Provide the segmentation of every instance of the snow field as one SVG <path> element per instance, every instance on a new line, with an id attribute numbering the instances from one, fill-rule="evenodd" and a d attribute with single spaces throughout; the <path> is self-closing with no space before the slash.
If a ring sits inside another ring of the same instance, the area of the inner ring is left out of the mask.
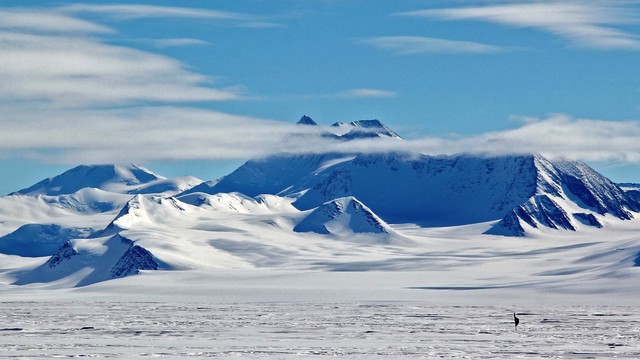
<path id="1" fill-rule="evenodd" d="M 513 325 L 512 308 L 501 306 L 439 306 L 417 303 L 238 303 L 231 304 L 195 303 L 40 301 L 36 302 L 2 302 L 5 311 L 0 316 L 0 357 L 45 359 L 79 357 L 133 359 L 156 358 L 320 359 L 340 357 L 346 359 L 424 359 L 445 358 L 508 359 L 524 358 L 529 359 L 634 359 L 640 357 L 640 317 L 633 307 L 542 306 L 517 309 L 521 323 L 516 332 Z"/>

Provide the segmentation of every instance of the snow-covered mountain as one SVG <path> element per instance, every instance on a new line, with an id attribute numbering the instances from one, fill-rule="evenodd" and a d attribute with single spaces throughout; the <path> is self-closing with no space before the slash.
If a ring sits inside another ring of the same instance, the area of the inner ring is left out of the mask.
<path id="1" fill-rule="evenodd" d="M 320 126 L 310 117 L 304 114 L 296 124 L 306 126 L 313 126 L 319 129 L 318 136 L 346 141 L 357 139 L 386 138 L 401 139 L 403 138 L 377 119 L 359 120 L 347 123 L 337 122 L 326 128 Z"/>
<path id="2" fill-rule="evenodd" d="M 135 274 L 142 270 L 157 270 L 159 265 L 150 253 L 145 249 L 137 245 L 132 241 L 119 235 L 87 239 L 77 239 L 66 242 L 46 261 L 33 269 L 18 272 L 14 284 L 21 285 L 40 283 L 63 282 L 73 286 L 82 286 Z"/>
<path id="3" fill-rule="evenodd" d="M 605 177 L 581 162 L 562 159 L 551 161 L 540 156 L 534 156 L 533 161 L 537 176 L 536 191 L 531 197 L 508 213 L 487 233 L 521 236 L 528 230 L 543 228 L 574 230 L 582 226 L 603 227 L 602 222 L 598 218 L 609 216 L 627 221 L 634 217 L 633 212 L 640 212 L 640 203 L 632 196 Z"/>
<path id="4" fill-rule="evenodd" d="M 51 196 L 67 194 L 72 194 L 84 188 L 93 188 L 107 191 L 120 193 L 129 191 L 139 185 L 162 179 L 164 179 L 144 168 L 133 165 L 127 166 L 105 165 L 81 165 L 67 171 L 60 175 L 46 179 L 30 187 L 18 191 L 11 194 L 30 195 L 47 195 Z"/>
<path id="5" fill-rule="evenodd" d="M 318 124 L 310 117 L 306 115 L 303 115 L 300 120 L 295 124 L 300 125 L 306 125 L 317 126 Z"/>
<path id="6" fill-rule="evenodd" d="M 192 187 L 203 181 L 190 176 L 172 179 L 168 179 L 158 175 L 143 167 L 136 165 L 112 165 L 82 165 L 71 169 L 57 176 L 45 179 L 27 188 L 15 192 L 9 195 L 26 195 L 30 196 L 45 195 L 52 196 L 73 194 L 83 189 L 97 189 L 114 193 L 141 194 L 159 193 L 168 194 L 174 194 Z"/>
<path id="7" fill-rule="evenodd" d="M 151 270 L 192 270 L 261 268 L 314 269 L 411 269 L 423 267 L 425 263 L 410 260 L 426 256 L 434 234 L 447 238 L 446 231 L 461 232 L 476 239 L 500 239 L 504 236 L 550 237 L 603 231 L 634 219 L 640 211 L 640 191 L 634 188 L 621 188 L 580 161 L 546 158 L 540 155 L 475 155 L 427 156 L 422 153 L 372 153 L 279 154 L 250 160 L 225 177 L 204 183 L 193 177 L 168 179 L 136 165 L 120 166 L 110 165 L 80 166 L 0 199 L 0 262 L 10 259 L 12 266 L 4 270 L 16 285 L 49 282 L 71 286 L 81 286 Z M 368 138 L 372 141 L 403 140 L 376 119 L 335 125 L 333 137 L 346 141 Z M 625 244 L 626 255 L 615 266 L 638 264 L 638 246 Z M 319 126 L 306 115 L 299 122 L 300 126 Z M 618 252 L 605 248 L 609 257 L 616 258 Z M 306 136 L 316 136 L 311 130 Z M 325 136 L 324 129 L 317 136 Z"/>
<path id="8" fill-rule="evenodd" d="M 370 138 L 389 138 L 402 139 L 400 136 L 380 121 L 376 119 L 372 119 L 370 120 L 360 120 L 347 123 L 342 123 L 338 122 L 331 125 L 334 131 L 341 139 L 348 140 Z"/>
<path id="9" fill-rule="evenodd" d="M 30 187 L 0 198 L 0 253 L 32 257 L 52 255 L 61 245 L 70 240 L 89 237 L 104 228 L 131 198 L 135 194 L 147 194 L 159 196 L 169 196 L 199 184 L 201 180 L 188 176 L 170 179 L 157 175 L 146 169 L 135 165 L 122 166 L 110 165 L 82 165 L 74 168 L 62 174 L 42 181 Z"/>
<path id="10" fill-rule="evenodd" d="M 297 232 L 314 232 L 322 234 L 368 233 L 377 234 L 387 234 L 393 232 L 390 226 L 381 219 L 367 207 L 356 199 L 352 197 L 345 197 L 332 200 L 317 207 L 292 229 Z"/>
<path id="11" fill-rule="evenodd" d="M 538 155 L 477 156 L 473 155 L 435 156 L 400 153 L 382 154 L 340 154 L 306 155 L 280 154 L 267 158 L 251 160 L 205 191 L 209 193 L 228 192 L 240 192 L 251 196 L 266 193 L 297 198 L 294 205 L 301 210 L 309 210 L 338 198 L 353 196 L 386 221 L 392 223 L 414 222 L 430 226 L 445 226 L 469 224 L 504 219 L 489 232 L 507 235 L 524 235 L 523 222 L 528 225 L 527 229 L 550 228 L 574 230 L 582 226 L 598 226 L 602 223 L 597 219 L 606 215 L 621 219 L 630 219 L 640 208 L 636 200 L 613 183 L 581 162 L 560 159 L 550 160 Z"/>

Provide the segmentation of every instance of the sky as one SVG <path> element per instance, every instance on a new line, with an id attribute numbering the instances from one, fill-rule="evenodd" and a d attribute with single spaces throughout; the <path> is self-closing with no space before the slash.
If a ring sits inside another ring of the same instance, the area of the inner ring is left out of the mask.
<path id="1" fill-rule="evenodd" d="M 12 192 L 81 164 L 110 163 L 138 163 L 166 177 L 192 175 L 207 181 L 225 175 L 250 158 L 282 151 L 323 152 L 337 145 L 329 141 L 293 141 L 285 135 L 300 130 L 292 125 L 305 113 L 321 125 L 377 118 L 406 139 L 403 143 L 358 142 L 357 151 L 404 150 L 434 155 L 465 152 L 504 153 L 533 152 L 582 160 L 618 183 L 640 181 L 640 2 L 629 0 L 538 1 L 444 0 L 289 0 L 88 2 L 4 0 L 0 8 L 0 195 Z"/>

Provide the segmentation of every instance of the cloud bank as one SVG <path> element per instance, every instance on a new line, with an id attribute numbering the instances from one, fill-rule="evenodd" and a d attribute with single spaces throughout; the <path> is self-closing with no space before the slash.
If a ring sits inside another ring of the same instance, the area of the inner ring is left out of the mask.
<path id="1" fill-rule="evenodd" d="M 537 153 L 552 157 L 560 156 L 589 161 L 619 161 L 629 163 L 640 163 L 640 121 L 611 121 L 573 118 L 565 115 L 554 115 L 547 118 L 531 120 L 513 129 L 476 135 L 439 137 L 431 136 L 407 140 L 385 139 L 364 139 L 345 142 L 319 136 L 319 131 L 327 131 L 322 127 L 298 126 L 293 124 L 228 114 L 195 108 L 162 106 L 112 110 L 90 110 L 57 111 L 43 122 L 37 117 L 43 113 L 37 109 L 28 109 L 8 116 L 2 107 L 3 130 L 0 134 L 0 157 L 19 157 L 49 162 L 78 163 L 147 162 L 162 160 L 243 160 L 282 152 L 299 153 L 352 152 L 373 153 L 396 151 L 437 155 L 463 153 L 494 155 Z"/>
<path id="2" fill-rule="evenodd" d="M 145 101 L 152 102 L 190 102 L 232 100 L 241 97 L 234 89 L 212 88 L 212 80 L 202 75 L 190 71 L 180 62 L 168 57 L 124 46 L 112 45 L 99 36 L 116 32 L 103 26 L 61 14 L 35 11 L 0 11 L 0 98 L 4 102 L 28 101 L 35 102 L 44 102 L 56 107 L 119 105 Z"/>

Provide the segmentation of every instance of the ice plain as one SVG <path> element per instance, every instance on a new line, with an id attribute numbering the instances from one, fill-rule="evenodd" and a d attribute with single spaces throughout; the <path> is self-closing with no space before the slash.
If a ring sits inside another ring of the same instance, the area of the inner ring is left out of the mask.
<path id="1" fill-rule="evenodd" d="M 262 288 L 254 285 L 218 289 L 206 285 L 193 297 L 179 291 L 156 296 L 143 290 L 135 294 L 128 292 L 118 300 L 118 288 L 84 289 L 78 292 L 31 293 L 22 300 L 2 301 L 0 357 L 40 359 L 67 358 L 106 358 L 129 359 L 157 358 L 324 359 L 339 357 L 346 359 L 431 359 L 442 358 L 509 359 L 521 358 L 534 359 L 636 359 L 640 354 L 640 318 L 635 307 L 608 305 L 565 305 L 560 302 L 547 303 L 510 296 L 510 291 L 482 292 L 477 296 L 484 299 L 474 306 L 475 293 L 456 294 L 414 291 L 415 301 L 391 301 L 397 294 L 376 290 L 355 295 L 357 291 L 340 292 L 339 288 L 312 299 L 321 289 L 289 291 L 267 284 Z M 250 279 L 276 277 L 301 280 L 304 276 L 288 274 L 245 274 L 234 278 Z M 511 311 L 517 311 L 521 324 L 515 330 Z M 315 273 L 308 280 L 331 280 Z M 387 300 L 375 300 L 375 292 Z M 119 290 L 135 285 L 131 282 Z M 380 274 L 368 274 L 369 279 Z"/>

